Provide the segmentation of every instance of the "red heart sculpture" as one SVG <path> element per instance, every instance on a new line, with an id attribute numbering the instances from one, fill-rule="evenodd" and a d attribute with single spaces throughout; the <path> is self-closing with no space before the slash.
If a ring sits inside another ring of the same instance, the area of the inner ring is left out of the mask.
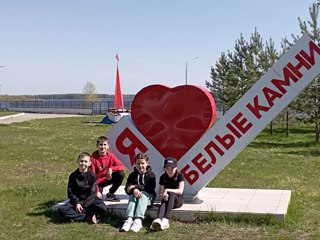
<path id="1" fill-rule="evenodd" d="M 216 108 L 214 100 L 211 94 L 205 89 L 197 86 L 189 85 L 185 85 L 171 88 L 161 85 L 150 85 L 139 91 L 134 98 L 131 107 L 131 116 L 137 128 L 160 153 L 165 157 L 171 156 L 179 160 L 198 140 L 214 123 L 216 116 Z"/>

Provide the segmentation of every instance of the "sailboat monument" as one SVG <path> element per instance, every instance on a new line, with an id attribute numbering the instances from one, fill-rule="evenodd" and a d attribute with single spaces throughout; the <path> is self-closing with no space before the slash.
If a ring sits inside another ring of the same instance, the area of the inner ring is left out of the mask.
<path id="1" fill-rule="evenodd" d="M 107 110 L 107 115 L 110 120 L 114 122 L 118 122 L 123 116 L 130 115 L 130 110 L 124 108 L 123 97 L 121 89 L 120 78 L 119 69 L 118 65 L 119 59 L 118 54 L 116 54 L 117 65 L 116 78 L 115 92 L 114 101 L 114 107 Z"/>

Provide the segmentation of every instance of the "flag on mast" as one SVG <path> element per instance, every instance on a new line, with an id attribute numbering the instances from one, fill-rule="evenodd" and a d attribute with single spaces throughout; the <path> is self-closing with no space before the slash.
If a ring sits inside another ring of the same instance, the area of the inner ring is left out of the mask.
<path id="1" fill-rule="evenodd" d="M 114 108 L 117 109 L 124 109 L 123 102 L 123 98 L 121 90 L 120 77 L 118 64 L 119 60 L 118 54 L 116 54 L 117 65 L 116 78 L 115 94 L 114 101 Z"/>

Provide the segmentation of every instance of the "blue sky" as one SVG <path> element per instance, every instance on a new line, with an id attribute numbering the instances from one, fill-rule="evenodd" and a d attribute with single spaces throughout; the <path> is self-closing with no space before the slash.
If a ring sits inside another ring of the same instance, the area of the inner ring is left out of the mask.
<path id="1" fill-rule="evenodd" d="M 205 87 L 205 80 L 210 80 L 210 67 L 214 65 L 222 52 L 232 51 L 236 40 L 242 33 L 247 41 L 256 26 L 265 41 L 271 37 L 279 50 L 282 37 L 288 36 L 291 40 L 291 34 L 300 34 L 297 17 L 309 21 L 309 6 L 316 0 L 270 0 L 266 1 L 250 0 L 164 0 L 160 1 L 144 0 L 75 0 L 0 0 L 0 65 L 6 66 L 0 68 L 0 93 L 13 95 L 30 94 L 46 94 L 81 93 L 85 82 L 90 81 L 94 83 L 98 93 L 114 94 L 116 67 L 115 55 L 118 53 L 120 59 L 119 66 L 123 94 L 135 94 L 144 87 L 153 84 L 162 84 L 171 87 L 185 84 L 186 61 L 188 61 L 188 83 Z"/>

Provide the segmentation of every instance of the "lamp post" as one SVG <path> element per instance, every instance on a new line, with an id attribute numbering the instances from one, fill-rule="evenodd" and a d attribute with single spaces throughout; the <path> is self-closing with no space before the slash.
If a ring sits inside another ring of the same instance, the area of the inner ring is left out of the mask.
<path id="1" fill-rule="evenodd" d="M 200 57 L 195 57 L 186 61 L 185 77 L 185 85 L 189 84 L 188 83 L 187 78 L 187 74 L 188 62 L 195 60 L 196 59 Z"/>

